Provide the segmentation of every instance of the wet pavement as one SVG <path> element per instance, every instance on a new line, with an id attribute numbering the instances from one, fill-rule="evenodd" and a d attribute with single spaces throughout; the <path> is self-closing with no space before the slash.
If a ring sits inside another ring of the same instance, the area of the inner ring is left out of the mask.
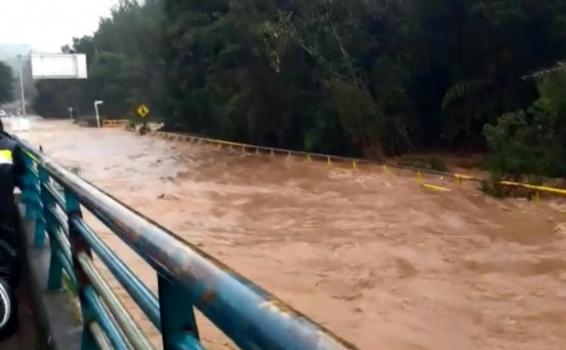
<path id="1" fill-rule="evenodd" d="M 346 166 L 332 166 L 303 159 L 249 154 L 209 146 L 162 140 L 152 136 L 141 136 L 121 130 L 79 128 L 66 121 L 32 122 L 32 131 L 20 134 L 65 165 L 127 204 L 182 236 L 272 292 L 299 310 L 363 349 L 514 349 L 566 349 L 566 202 L 555 199 L 533 202 L 521 200 L 500 201 L 484 196 L 471 184 L 460 185 L 436 178 L 426 180 L 451 188 L 451 193 L 434 193 L 421 188 L 412 173 L 390 172 L 370 165 L 354 171 Z M 99 233 L 155 291 L 156 283 L 153 271 L 99 224 L 92 223 Z M 212 349 L 232 348 L 229 342 L 205 324 L 202 331 L 205 344 Z M 145 324 L 158 343 L 157 333 Z M 111 280 L 123 298 L 126 294 Z"/>
<path id="2" fill-rule="evenodd" d="M 18 327 L 17 332 L 8 338 L 0 341 L 0 350 L 32 350 L 39 349 L 37 330 L 35 317 L 32 312 L 32 304 L 29 292 L 29 285 L 24 282 L 21 286 L 18 292 Z"/>

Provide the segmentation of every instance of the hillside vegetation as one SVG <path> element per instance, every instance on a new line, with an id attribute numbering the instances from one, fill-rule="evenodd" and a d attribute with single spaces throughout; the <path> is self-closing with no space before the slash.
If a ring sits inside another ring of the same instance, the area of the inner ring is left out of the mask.
<path id="1" fill-rule="evenodd" d="M 90 63 L 90 81 L 74 82 L 40 81 L 35 107 L 40 114 L 63 115 L 70 104 L 84 114 L 90 113 L 93 99 L 104 99 L 104 112 L 110 116 L 132 115 L 136 105 L 142 102 L 151 105 L 154 117 L 161 117 L 168 128 L 253 143 L 373 158 L 432 149 L 475 151 L 493 150 L 490 165 L 496 171 L 565 176 L 566 130 L 564 97 L 566 78 L 557 63 L 566 56 L 566 4 L 560 0 L 416 0 L 400 1 L 378 0 L 148 0 L 142 4 L 129 0 L 120 3 L 93 36 L 79 38 L 63 50 L 86 53 Z"/>

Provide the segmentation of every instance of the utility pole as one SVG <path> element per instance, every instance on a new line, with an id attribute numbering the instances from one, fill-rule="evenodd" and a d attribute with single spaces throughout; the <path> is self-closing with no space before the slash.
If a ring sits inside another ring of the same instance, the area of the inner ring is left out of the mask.
<path id="1" fill-rule="evenodd" d="M 22 55 L 18 55 L 19 63 L 19 73 L 20 87 L 21 99 L 22 115 L 26 115 L 26 109 L 24 85 L 23 76 L 22 57 Z"/>

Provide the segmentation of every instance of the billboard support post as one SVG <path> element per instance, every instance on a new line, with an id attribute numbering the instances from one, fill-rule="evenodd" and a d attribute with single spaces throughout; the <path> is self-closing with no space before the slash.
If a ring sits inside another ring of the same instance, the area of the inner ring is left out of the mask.
<path id="1" fill-rule="evenodd" d="M 19 81 L 20 87 L 21 109 L 20 111 L 23 116 L 27 114 L 26 106 L 24 81 L 23 72 L 23 59 L 28 58 L 31 64 L 31 76 L 33 80 L 44 79 L 88 79 L 87 59 L 86 54 L 35 54 L 31 53 L 28 55 L 18 55 L 19 67 Z M 71 118 L 72 120 L 72 111 L 71 113 Z"/>
<path id="2" fill-rule="evenodd" d="M 26 115 L 26 111 L 25 92 L 23 80 L 22 55 L 18 55 L 19 63 L 19 75 L 21 102 L 21 107 L 22 115 Z"/>

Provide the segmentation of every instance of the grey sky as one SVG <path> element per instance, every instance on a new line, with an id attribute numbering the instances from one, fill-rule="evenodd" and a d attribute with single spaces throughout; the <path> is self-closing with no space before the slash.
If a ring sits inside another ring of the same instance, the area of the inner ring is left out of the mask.
<path id="1" fill-rule="evenodd" d="M 91 34 L 97 29 L 100 16 L 109 16 L 110 8 L 119 0 L 0 0 L 0 44 L 30 44 L 37 52 L 58 52 L 61 46 L 71 42 L 73 37 Z"/>

